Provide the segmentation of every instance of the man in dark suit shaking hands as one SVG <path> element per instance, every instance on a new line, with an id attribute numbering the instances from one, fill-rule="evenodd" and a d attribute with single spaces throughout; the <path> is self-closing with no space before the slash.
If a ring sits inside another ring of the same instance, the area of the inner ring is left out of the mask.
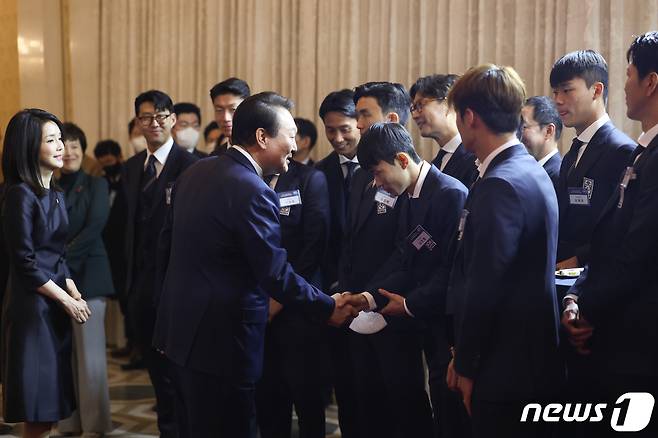
<path id="1" fill-rule="evenodd" d="M 558 212 L 555 191 L 548 175 L 527 152 L 515 135 L 525 97 L 525 86 L 516 72 L 510 67 L 484 65 L 470 69 L 453 87 L 448 98 L 457 113 L 457 123 L 465 148 L 475 154 L 479 161 L 479 176 L 469 194 L 458 225 L 456 253 L 449 292 L 449 302 L 455 310 L 455 357 L 448 369 L 448 384 L 460 391 L 472 419 L 474 437 L 540 436 L 536 429 L 545 426 L 518 422 L 523 408 L 528 401 L 544 401 L 562 381 L 558 345 L 558 308 L 555 293 L 554 272 L 557 242 Z"/>
<path id="2" fill-rule="evenodd" d="M 295 144 L 296 125 L 289 111 L 293 103 L 274 92 L 264 92 L 245 99 L 235 112 L 232 134 L 233 146 L 220 156 L 200 161 L 186 172 L 178 182 L 169 222 L 172 226 L 163 232 L 161 245 L 169 260 L 158 311 L 154 343 L 170 360 L 174 369 L 177 397 L 182 407 L 179 422 L 182 437 L 209 437 L 254 438 L 256 434 L 254 388 L 262 369 L 264 338 L 270 296 L 291 310 L 297 310 L 318 321 L 338 325 L 357 315 L 357 310 L 346 304 L 347 298 L 336 295 L 333 299 L 308 283 L 294 272 L 281 245 L 280 206 L 279 197 L 263 180 L 263 176 L 286 172 Z"/>

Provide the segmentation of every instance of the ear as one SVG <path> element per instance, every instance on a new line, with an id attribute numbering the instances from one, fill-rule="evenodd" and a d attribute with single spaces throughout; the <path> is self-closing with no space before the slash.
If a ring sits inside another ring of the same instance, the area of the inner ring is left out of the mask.
<path id="1" fill-rule="evenodd" d="M 296 142 L 297 146 L 303 146 L 303 148 L 307 149 L 310 145 L 310 137 L 300 137 L 299 136 L 300 140 L 299 142 Z M 299 147 L 296 149 L 301 149 L 301 147 Z"/>
<path id="2" fill-rule="evenodd" d="M 599 82 L 595 82 L 592 86 L 594 89 L 594 93 L 593 98 L 596 99 L 600 97 L 603 98 L 604 87 L 603 83 Z"/>
<path id="3" fill-rule="evenodd" d="M 177 117 L 175 113 L 171 113 L 170 119 L 172 124 L 172 128 L 176 123 L 177 121 Z"/>
<path id="4" fill-rule="evenodd" d="M 654 72 L 650 72 L 645 78 L 644 81 L 646 81 L 646 96 L 649 97 L 655 93 L 658 88 L 658 73 Z"/>
<path id="5" fill-rule="evenodd" d="M 255 133 L 255 137 L 257 146 L 262 149 L 266 149 L 268 140 L 269 138 L 264 128 L 258 128 Z"/>
<path id="6" fill-rule="evenodd" d="M 547 141 L 554 137 L 555 135 L 556 126 L 552 123 L 549 123 L 549 124 L 545 126 L 546 132 L 545 130 L 544 140 Z"/>
<path id="7" fill-rule="evenodd" d="M 462 116 L 462 120 L 464 124 L 470 128 L 474 128 L 475 124 L 477 123 L 477 119 L 478 117 L 475 112 L 474 112 L 469 108 L 468 108 L 464 111 L 464 115 Z"/>
<path id="8" fill-rule="evenodd" d="M 400 118 L 398 114 L 395 112 L 389 112 L 386 116 L 387 121 L 393 123 L 398 123 L 400 122 Z"/>
<path id="9" fill-rule="evenodd" d="M 409 157 L 404 153 L 401 152 L 396 155 L 395 159 L 399 162 L 402 169 L 406 169 L 408 167 L 409 163 Z"/>

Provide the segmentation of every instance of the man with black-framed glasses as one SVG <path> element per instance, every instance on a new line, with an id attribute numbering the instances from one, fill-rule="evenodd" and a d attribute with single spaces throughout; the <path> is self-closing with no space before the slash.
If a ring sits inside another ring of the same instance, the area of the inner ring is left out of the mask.
<path id="1" fill-rule="evenodd" d="M 410 89 L 410 95 L 413 103 L 410 108 L 411 115 L 420 130 L 421 136 L 432 139 L 438 144 L 439 148 L 437 155 L 432 162 L 442 172 L 457 179 L 469 188 L 477 176 L 476 157 L 471 153 L 466 151 L 463 146 L 456 123 L 456 115 L 454 109 L 449 106 L 446 99 L 449 91 L 459 76 L 452 74 L 435 74 L 419 78 Z"/>
<path id="2" fill-rule="evenodd" d="M 176 122 L 172 99 L 162 91 L 150 90 L 139 95 L 135 101 L 136 122 L 147 141 L 147 149 L 130 158 L 124 168 L 122 178 L 122 194 L 127 210 L 127 217 L 125 230 L 126 288 L 128 295 L 128 316 L 135 338 L 135 346 L 142 351 L 156 395 L 158 426 L 162 437 L 178 437 L 174 412 L 174 395 L 164 358 L 151 347 L 155 322 L 155 303 L 160 290 L 156 280 L 156 251 L 158 239 L 170 200 L 173 185 L 180 174 L 198 158 L 175 144 L 170 131 Z"/>

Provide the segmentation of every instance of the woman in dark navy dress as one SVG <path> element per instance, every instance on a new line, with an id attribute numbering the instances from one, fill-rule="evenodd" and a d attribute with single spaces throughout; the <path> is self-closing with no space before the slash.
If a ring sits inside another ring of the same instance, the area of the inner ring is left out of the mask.
<path id="1" fill-rule="evenodd" d="M 23 437 L 39 437 L 47 434 L 53 423 L 70 416 L 74 406 L 71 359 L 71 318 L 81 324 L 91 316 L 88 307 L 71 279 L 64 257 L 68 223 L 63 195 L 51 186 L 53 170 L 62 167 L 64 149 L 61 139 L 61 123 L 54 115 L 38 109 L 28 109 L 17 113 L 10 121 L 6 131 L 2 165 L 6 185 L 2 207 L 2 225 L 5 243 L 10 262 L 9 278 L 3 304 L 1 360 L 3 387 L 3 413 L 6 422 L 25 422 Z"/>

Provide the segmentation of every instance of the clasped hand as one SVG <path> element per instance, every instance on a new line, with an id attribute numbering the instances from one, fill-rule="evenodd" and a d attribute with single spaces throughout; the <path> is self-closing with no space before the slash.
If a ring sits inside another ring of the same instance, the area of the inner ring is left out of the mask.
<path id="1" fill-rule="evenodd" d="M 583 355 L 587 355 L 591 353 L 586 344 L 593 333 L 594 327 L 584 318 L 579 313 L 578 305 L 572 300 L 569 299 L 562 316 L 561 323 L 567 332 L 569 341 L 579 354 Z"/>
<path id="2" fill-rule="evenodd" d="M 361 310 L 365 310 L 369 308 L 369 305 L 366 297 L 361 294 L 352 294 L 348 292 L 345 292 L 341 294 L 337 293 L 331 296 L 335 301 L 335 307 L 333 312 L 328 321 L 329 324 L 336 327 L 348 324 L 356 317 Z"/>

